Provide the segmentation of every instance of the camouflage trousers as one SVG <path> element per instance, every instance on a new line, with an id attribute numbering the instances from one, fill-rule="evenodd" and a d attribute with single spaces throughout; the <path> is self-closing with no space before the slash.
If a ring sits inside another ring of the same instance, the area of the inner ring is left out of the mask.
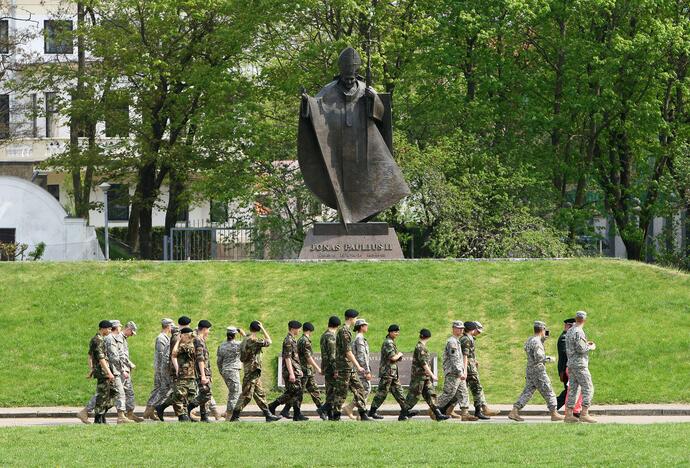
<path id="1" fill-rule="evenodd" d="M 114 383 L 105 378 L 99 378 L 97 382 L 94 406 L 95 414 L 100 415 L 105 414 L 109 408 L 111 408 L 115 403 L 115 389 L 113 384 Z"/>
<path id="2" fill-rule="evenodd" d="M 211 403 L 213 400 L 211 385 L 211 377 L 208 375 L 209 381 L 207 384 L 201 384 L 200 380 L 196 381 L 198 391 L 195 399 L 190 399 L 190 403 L 200 408 L 200 412 L 203 414 L 207 413 L 211 408 Z M 215 403 L 212 405 L 215 406 Z"/>
<path id="3" fill-rule="evenodd" d="M 235 407 L 239 398 L 241 392 L 240 369 L 233 369 L 231 370 L 226 370 L 221 374 L 223 378 L 228 389 L 228 393 L 226 410 L 231 413 Z"/>
<path id="4" fill-rule="evenodd" d="M 334 372 L 329 370 L 324 369 L 325 391 L 325 402 L 333 405 L 334 401 L 335 393 L 335 388 L 336 380 L 334 376 Z"/>
<path id="5" fill-rule="evenodd" d="M 301 404 L 303 392 L 302 381 L 302 376 L 295 376 L 295 381 L 291 383 L 287 375 L 283 375 L 283 378 L 285 386 L 284 392 L 276 399 L 275 403 L 279 406 L 284 404 L 288 406 L 297 405 Z"/>
<path id="6" fill-rule="evenodd" d="M 406 407 L 408 410 L 414 407 L 419 400 L 421 395 L 432 410 L 437 407 L 435 389 L 432 381 L 429 377 L 423 376 L 413 376 L 410 383 L 407 396 L 405 401 Z"/>
<path id="7" fill-rule="evenodd" d="M 302 399 L 305 392 L 310 395 L 315 405 L 318 407 L 322 406 L 321 398 L 321 394 L 319 389 L 315 381 L 314 375 L 304 375 L 302 378 Z"/>
<path id="8" fill-rule="evenodd" d="M 458 403 L 461 409 L 467 409 L 469 406 L 469 397 L 467 385 L 465 380 L 461 379 L 461 374 L 453 374 L 445 374 L 443 389 L 442 393 L 438 400 L 438 406 L 442 408 L 449 404 L 454 406 Z"/>
<path id="9" fill-rule="evenodd" d="M 594 392 L 594 388 L 590 372 L 587 367 L 568 367 L 569 379 L 569 391 L 566 406 L 571 409 L 575 407 L 578 395 L 578 391 L 581 390 L 582 396 L 582 407 L 590 407 Z"/>
<path id="10" fill-rule="evenodd" d="M 126 411 L 135 410 L 135 398 L 132 384 L 131 375 L 127 378 L 122 377 L 123 390 L 125 395 L 125 407 Z"/>
<path id="11" fill-rule="evenodd" d="M 525 386 L 522 392 L 514 406 L 518 409 L 524 408 L 531 398 L 536 390 L 538 390 L 546 402 L 549 410 L 555 410 L 557 405 L 556 400 L 556 396 L 552 388 L 550 380 L 543 366 L 539 368 L 532 368 L 528 367 L 526 373 L 526 381 Z"/>
<path id="12" fill-rule="evenodd" d="M 154 386 L 146 406 L 156 406 L 162 403 L 166 398 L 172 384 L 171 378 L 169 373 L 166 369 L 165 371 L 156 371 L 154 375 Z"/>
<path id="13" fill-rule="evenodd" d="M 366 410 L 366 402 L 364 396 L 364 388 L 357 374 L 351 369 L 342 369 L 337 371 L 338 372 L 338 376 L 334 383 L 333 394 L 333 408 L 334 412 L 341 413 L 343 404 L 347 398 L 348 390 L 352 392 L 354 397 L 354 403 L 359 410 Z"/>
<path id="14" fill-rule="evenodd" d="M 261 370 L 256 370 L 248 373 L 245 373 L 242 384 L 242 392 L 234 409 L 236 411 L 241 411 L 251 400 L 253 398 L 258 406 L 262 411 L 267 409 L 266 394 L 261 382 Z"/>
<path id="15" fill-rule="evenodd" d="M 466 383 L 472 395 L 475 406 L 486 405 L 486 402 L 482 385 L 481 384 L 479 376 L 477 369 L 472 369 L 468 368 Z"/>
<path id="16" fill-rule="evenodd" d="M 400 384 L 397 372 L 387 375 L 381 376 L 378 385 L 377 391 L 372 402 L 372 407 L 379 408 L 384 402 L 388 393 L 391 393 L 402 409 L 406 408 L 402 385 Z"/>
<path id="17" fill-rule="evenodd" d="M 371 393 L 372 387 L 371 381 L 366 379 L 362 374 L 359 374 L 360 381 L 362 384 L 364 391 L 363 396 L 365 403 Z M 353 405 L 355 404 L 353 400 Z"/>
<path id="18" fill-rule="evenodd" d="M 189 403 L 197 397 L 198 393 L 198 388 L 196 379 L 192 378 L 186 379 L 176 379 L 174 386 L 173 408 L 176 416 L 180 416 L 186 413 L 187 415 Z"/>
<path id="19" fill-rule="evenodd" d="M 126 396 L 124 387 L 123 383 L 123 379 L 121 375 L 116 375 L 114 379 L 111 383 L 113 389 L 113 393 L 114 403 L 110 406 L 115 406 L 117 411 L 126 411 Z M 92 412 L 95 411 L 97 396 L 97 394 L 94 394 L 86 406 L 88 412 Z"/>

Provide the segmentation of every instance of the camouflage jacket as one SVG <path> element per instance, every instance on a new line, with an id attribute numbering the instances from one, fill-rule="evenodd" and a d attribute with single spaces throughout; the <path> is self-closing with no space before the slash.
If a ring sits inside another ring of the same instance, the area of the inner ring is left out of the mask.
<path id="1" fill-rule="evenodd" d="M 322 362 L 322 369 L 324 372 L 332 372 L 335 370 L 336 340 L 335 334 L 331 330 L 327 330 L 321 335 L 320 342 L 320 346 Z"/>
<path id="2" fill-rule="evenodd" d="M 382 377 L 392 375 L 396 376 L 398 371 L 397 362 L 391 362 L 391 358 L 398 353 L 397 347 L 394 340 L 387 335 L 382 344 L 379 372 L 379 376 Z"/>
<path id="3" fill-rule="evenodd" d="M 242 366 L 240 356 L 241 341 L 230 340 L 222 343 L 217 350 L 217 366 L 221 374 L 232 371 L 240 370 Z"/>
<path id="4" fill-rule="evenodd" d="M 240 356 L 245 372 L 245 374 L 256 371 L 261 371 L 262 365 L 262 351 L 264 347 L 268 347 L 270 345 L 266 340 L 253 337 L 249 334 L 242 342 L 240 348 Z"/>
<path id="5" fill-rule="evenodd" d="M 111 371 L 116 376 L 118 376 L 127 370 L 123 368 L 122 361 L 122 356 L 120 340 L 122 338 L 121 334 L 116 336 L 111 333 L 103 338 Z"/>
<path id="6" fill-rule="evenodd" d="M 105 359 L 107 364 L 109 364 L 104 339 L 100 334 L 96 334 L 90 341 L 89 346 L 89 355 L 90 355 L 93 368 L 93 376 L 97 379 L 105 379 L 106 375 L 100 364 L 100 359 Z"/>
<path id="7" fill-rule="evenodd" d="M 180 340 L 180 332 L 178 327 L 173 327 L 173 328 L 169 343 L 169 357 L 168 361 L 171 375 L 175 374 L 174 368 L 172 362 L 172 353 L 176 343 Z"/>
<path id="8" fill-rule="evenodd" d="M 205 376 L 210 378 L 212 376 L 212 372 L 210 364 L 210 354 L 206 345 L 206 341 L 196 336 L 193 341 L 194 345 L 196 361 L 197 373 L 200 377 L 200 363 L 204 363 Z"/>
<path id="9" fill-rule="evenodd" d="M 475 347 L 475 341 L 473 336 L 467 334 L 463 334 L 463 335 L 460 339 L 460 344 L 463 356 L 467 356 L 468 364 L 468 368 L 476 366 Z"/>
<path id="10" fill-rule="evenodd" d="M 524 347 L 527 357 L 527 365 L 528 369 L 545 370 L 546 357 L 543 342 L 541 338 L 537 336 L 532 336 L 525 342 Z"/>
<path id="11" fill-rule="evenodd" d="M 122 332 L 121 335 L 122 339 L 120 347 L 120 356 L 123 370 L 130 373 L 132 364 L 130 358 L 128 343 L 128 339 Z"/>
<path id="12" fill-rule="evenodd" d="M 431 377 L 427 376 L 424 366 L 428 366 L 431 370 L 431 357 L 425 343 L 419 341 L 416 346 L 413 355 L 411 373 L 411 377 L 423 378 L 431 380 Z"/>
<path id="13" fill-rule="evenodd" d="M 302 369 L 300 363 L 300 357 L 298 351 L 297 342 L 293 336 L 289 332 L 283 342 L 282 350 L 283 368 L 283 377 L 287 379 L 289 372 L 286 362 L 290 359 L 294 374 L 296 378 L 302 377 Z"/>
<path id="14" fill-rule="evenodd" d="M 347 324 L 343 324 L 338 330 L 336 335 L 335 352 L 335 362 L 336 370 L 350 370 L 353 368 L 353 364 L 347 359 L 347 351 L 351 352 L 352 332 Z"/>
<path id="15" fill-rule="evenodd" d="M 156 338 L 154 350 L 154 371 L 158 373 L 163 373 L 168 371 L 170 363 L 169 364 L 170 354 L 170 338 L 164 333 L 160 333 Z"/>
<path id="16" fill-rule="evenodd" d="M 370 352 L 368 342 L 364 335 L 360 333 L 358 333 L 353 341 L 352 346 L 352 350 L 355 357 L 358 362 L 364 369 L 365 373 L 371 371 L 370 362 Z"/>
<path id="17" fill-rule="evenodd" d="M 185 344 L 179 343 L 176 349 L 173 349 L 172 357 L 177 359 L 179 371 L 177 377 L 179 379 L 197 379 L 197 368 L 196 364 L 197 358 L 195 350 L 194 341 Z"/>
<path id="18" fill-rule="evenodd" d="M 309 357 L 313 357 L 313 353 L 311 339 L 309 336 L 303 334 L 297 341 L 297 348 L 299 356 L 300 365 L 304 374 L 310 376 L 314 374 L 314 370 L 312 366 L 309 362 Z"/>
<path id="19" fill-rule="evenodd" d="M 582 327 L 576 325 L 569 329 L 565 336 L 567 359 L 567 367 L 572 368 L 584 368 L 588 366 L 589 345 L 586 336 Z"/>
<path id="20" fill-rule="evenodd" d="M 464 364 L 463 355 L 458 337 L 452 335 L 447 340 L 443 356 L 443 368 L 444 374 L 461 376 L 464 372 Z"/>

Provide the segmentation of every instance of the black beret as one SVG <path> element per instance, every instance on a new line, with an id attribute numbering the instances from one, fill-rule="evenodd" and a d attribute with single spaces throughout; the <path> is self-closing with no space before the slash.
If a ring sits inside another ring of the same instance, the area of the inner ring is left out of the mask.
<path id="1" fill-rule="evenodd" d="M 565 320 L 564 321 L 565 324 L 571 324 L 576 322 L 575 318 L 569 318 Z"/>
<path id="2" fill-rule="evenodd" d="M 332 316 L 329 318 L 328 327 L 332 328 L 335 327 L 340 326 L 341 322 L 338 316 Z"/>
<path id="3" fill-rule="evenodd" d="M 471 321 L 467 321 L 469 322 L 465 322 L 465 330 L 469 331 L 470 330 L 474 330 L 478 328 L 475 322 Z"/>
<path id="4" fill-rule="evenodd" d="M 355 318 L 359 315 L 358 311 L 357 311 L 353 309 L 349 309 L 345 311 L 345 318 Z"/>
<path id="5" fill-rule="evenodd" d="M 108 328 L 112 328 L 112 324 L 110 321 L 106 320 L 103 320 L 99 322 L 99 329 Z"/>
<path id="6" fill-rule="evenodd" d="M 211 322 L 207 320 L 200 320 L 197 327 L 198 329 L 205 328 L 211 328 L 212 326 Z"/>
<path id="7" fill-rule="evenodd" d="M 193 332 L 192 328 L 188 327 L 185 327 L 180 330 L 181 335 L 182 334 L 188 334 Z"/>
<path id="8" fill-rule="evenodd" d="M 313 324 L 309 322 L 305 322 L 302 327 L 304 331 L 314 331 L 314 329 L 315 329 Z"/>
<path id="9" fill-rule="evenodd" d="M 184 326 L 189 325 L 191 322 L 191 318 L 190 318 L 186 316 L 180 316 L 178 320 L 178 324 Z"/>
<path id="10" fill-rule="evenodd" d="M 431 337 L 431 333 L 430 330 L 426 329 L 421 329 L 420 332 L 420 337 L 423 338 L 429 338 Z"/>
<path id="11" fill-rule="evenodd" d="M 290 322 L 289 320 L 288 327 L 290 329 L 298 329 L 302 327 L 302 323 L 296 320 L 291 320 Z"/>
<path id="12" fill-rule="evenodd" d="M 400 331 L 400 327 L 396 324 L 391 324 L 388 328 L 388 332 L 393 332 Z"/>
<path id="13" fill-rule="evenodd" d="M 249 327 L 250 331 L 255 332 L 257 332 L 261 330 L 260 323 L 257 321 L 252 321 Z"/>

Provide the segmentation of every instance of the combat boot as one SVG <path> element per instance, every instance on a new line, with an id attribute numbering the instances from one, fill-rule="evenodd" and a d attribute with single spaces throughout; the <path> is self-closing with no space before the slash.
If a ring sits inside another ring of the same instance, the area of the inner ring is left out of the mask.
<path id="1" fill-rule="evenodd" d="M 326 417 L 326 419 L 330 419 L 332 415 L 332 407 L 331 403 L 326 402 L 321 408 L 322 412 Z"/>
<path id="2" fill-rule="evenodd" d="M 193 404 L 188 404 L 187 409 L 187 414 L 191 422 L 199 422 L 199 418 L 198 418 L 193 414 L 193 410 L 199 405 Z"/>
<path id="3" fill-rule="evenodd" d="M 368 417 L 372 419 L 383 419 L 383 417 L 377 414 L 377 411 L 378 407 L 372 406 L 371 406 L 369 411 L 368 413 Z M 363 410 L 360 410 L 360 415 L 362 411 Z"/>
<path id="4" fill-rule="evenodd" d="M 475 417 L 476 417 L 481 420 L 489 420 L 490 418 L 482 413 L 482 409 L 481 405 L 475 405 L 475 414 L 474 412 Z"/>
<path id="5" fill-rule="evenodd" d="M 121 410 L 117 410 L 117 424 L 135 423 L 131 420 L 127 418 L 125 412 Z"/>
<path id="6" fill-rule="evenodd" d="M 94 420 L 94 424 L 104 424 L 104 422 L 102 422 L 102 419 L 103 415 L 95 414 Z"/>
<path id="7" fill-rule="evenodd" d="M 408 419 L 407 412 L 407 410 L 403 408 L 400 412 L 398 417 L 398 421 L 404 421 Z"/>
<path id="8" fill-rule="evenodd" d="M 573 409 L 569 408 L 566 407 L 565 412 L 564 422 L 567 423 L 579 423 L 580 419 L 574 416 L 573 413 Z"/>
<path id="9" fill-rule="evenodd" d="M 438 407 L 434 407 L 433 410 L 430 410 L 434 416 L 435 417 L 431 418 L 437 421 L 443 421 L 449 419 L 450 417 L 444 414 L 440 411 Z"/>
<path id="10" fill-rule="evenodd" d="M 475 416 L 470 414 L 467 408 L 462 408 L 461 411 L 460 415 L 457 415 L 457 417 L 461 419 L 463 421 L 476 421 L 479 419 Z"/>
<path id="11" fill-rule="evenodd" d="M 309 418 L 301 413 L 301 409 L 299 405 L 295 404 L 294 406 L 293 404 L 293 421 L 305 421 L 309 420 Z"/>
<path id="12" fill-rule="evenodd" d="M 143 418 L 146 419 L 157 421 L 158 419 L 155 415 L 155 410 L 153 406 L 146 406 L 145 410 L 143 414 Z"/>
<path id="13" fill-rule="evenodd" d="M 86 407 L 79 411 L 76 416 L 82 423 L 87 424 L 91 424 L 91 423 L 88 419 L 88 412 Z"/>
<path id="14" fill-rule="evenodd" d="M 233 410 L 232 414 L 229 420 L 231 422 L 239 421 L 240 411 L 236 409 L 234 410 Z"/>
<path id="15" fill-rule="evenodd" d="M 181 422 L 191 422 L 191 420 L 188 414 L 182 414 L 178 416 L 178 421 Z"/>
<path id="16" fill-rule="evenodd" d="M 275 400 L 268 405 L 268 410 L 271 414 L 275 416 L 276 414 L 277 407 L 279 406 L 279 402 L 276 400 Z"/>
<path id="17" fill-rule="evenodd" d="M 281 419 L 281 417 L 271 413 L 268 409 L 262 411 L 265 418 L 266 422 L 272 422 L 277 421 Z"/>
<path id="18" fill-rule="evenodd" d="M 519 412 L 518 408 L 514 407 L 513 407 L 509 413 L 508 416 L 509 419 L 520 422 L 524 421 L 524 417 L 523 419 L 519 414 Z"/>
<path id="19" fill-rule="evenodd" d="M 432 420 L 436 420 L 436 415 L 432 409 L 430 407 L 428 411 L 428 415 Z"/>
<path id="20" fill-rule="evenodd" d="M 164 422 L 164 416 L 165 406 L 161 405 L 157 405 L 155 408 L 155 412 L 158 419 L 162 422 Z"/>
<path id="21" fill-rule="evenodd" d="M 483 405 L 482 406 L 482 413 L 487 416 L 495 416 L 500 415 L 500 410 L 496 410 L 489 407 L 485 404 Z"/>
<path id="22" fill-rule="evenodd" d="M 280 415 L 282 418 L 289 419 L 290 417 L 290 406 L 286 404 L 283 409 L 280 413 Z M 275 411 L 272 413 L 275 414 Z"/>
<path id="23" fill-rule="evenodd" d="M 368 416 L 366 410 L 362 409 L 359 409 L 359 414 L 361 422 L 362 421 L 373 421 L 373 419 Z M 379 418 L 382 419 L 382 417 Z"/>
<path id="24" fill-rule="evenodd" d="M 418 411 L 415 411 L 407 410 L 406 414 L 408 418 L 411 418 L 417 416 L 419 414 Z"/>
<path id="25" fill-rule="evenodd" d="M 201 410 L 200 413 L 200 422 L 206 423 L 210 423 L 210 421 L 208 417 L 208 414 L 206 410 Z"/>
<path id="26" fill-rule="evenodd" d="M 221 413 L 218 407 L 213 406 L 215 407 L 212 409 L 212 413 L 216 421 L 220 420 L 221 419 L 225 416 L 225 413 Z"/>
<path id="27" fill-rule="evenodd" d="M 551 411 L 550 409 L 550 415 L 551 421 L 563 421 L 564 419 L 564 417 L 559 414 L 558 413 L 556 409 L 552 409 Z"/>
<path id="28" fill-rule="evenodd" d="M 589 415 L 589 407 L 587 407 L 583 406 L 580 414 L 579 421 L 586 423 L 595 423 L 599 422 L 596 419 Z"/>
<path id="29" fill-rule="evenodd" d="M 340 421 L 341 419 L 341 413 L 337 411 L 333 411 L 330 418 L 328 419 L 331 421 Z"/>
<path id="30" fill-rule="evenodd" d="M 126 417 L 131 420 L 138 423 L 142 422 L 145 420 L 143 418 L 138 416 L 134 414 L 133 410 L 130 410 L 126 412 Z"/>
<path id="31" fill-rule="evenodd" d="M 317 407 L 316 411 L 319 417 L 323 420 L 327 420 L 328 418 L 327 413 L 324 409 L 324 408 L 326 405 L 324 403 L 324 405 Z"/>
<path id="32" fill-rule="evenodd" d="M 342 407 L 342 412 L 346 415 L 351 419 L 357 419 L 353 412 L 355 406 L 354 402 L 352 402 L 347 404 Z"/>

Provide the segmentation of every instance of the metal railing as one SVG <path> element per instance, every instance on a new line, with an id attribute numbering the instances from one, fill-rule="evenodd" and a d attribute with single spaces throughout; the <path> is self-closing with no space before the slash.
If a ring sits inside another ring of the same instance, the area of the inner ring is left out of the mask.
<path id="1" fill-rule="evenodd" d="M 207 225 L 203 222 L 191 222 L 185 227 L 176 227 L 171 229 L 169 235 L 164 236 L 164 260 L 241 260 L 255 257 L 255 252 L 253 238 L 253 229 L 249 224 L 238 220 L 231 220 L 226 223 L 216 225 L 212 224 Z"/>

